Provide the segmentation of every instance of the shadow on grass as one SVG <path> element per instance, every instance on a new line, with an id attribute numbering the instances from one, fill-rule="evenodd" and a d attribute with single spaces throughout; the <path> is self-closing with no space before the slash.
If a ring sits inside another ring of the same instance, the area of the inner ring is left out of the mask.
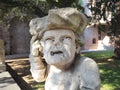
<path id="1" fill-rule="evenodd" d="M 120 67 L 120 61 L 118 60 L 114 60 L 112 61 L 106 61 L 106 63 L 100 64 L 98 64 L 100 69 L 101 82 L 102 84 L 101 90 L 120 90 L 120 69 L 119 71 Z"/>
<path id="2" fill-rule="evenodd" d="M 97 62 L 99 67 L 101 80 L 101 90 L 120 90 L 120 69 L 119 71 L 120 67 L 120 60 L 116 60 L 112 58 L 111 58 L 114 54 L 114 52 L 112 51 L 103 51 L 101 52 L 92 52 L 84 53 L 81 55 L 86 56 L 92 58 Z"/>

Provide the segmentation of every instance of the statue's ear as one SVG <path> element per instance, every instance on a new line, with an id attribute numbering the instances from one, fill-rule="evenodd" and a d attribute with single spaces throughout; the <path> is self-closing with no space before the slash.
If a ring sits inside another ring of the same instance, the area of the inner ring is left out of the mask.
<path id="1" fill-rule="evenodd" d="M 81 47 L 80 46 L 77 42 L 76 45 L 76 54 L 79 54 L 80 52 Z"/>

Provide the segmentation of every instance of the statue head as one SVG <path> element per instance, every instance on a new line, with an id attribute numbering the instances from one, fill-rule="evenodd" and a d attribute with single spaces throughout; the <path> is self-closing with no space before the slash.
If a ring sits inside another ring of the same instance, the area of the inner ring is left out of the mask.
<path id="1" fill-rule="evenodd" d="M 80 54 L 80 47 L 83 43 L 82 38 L 82 33 L 87 24 L 87 20 L 85 16 L 76 9 L 74 8 L 63 8 L 59 9 L 54 9 L 50 10 L 47 16 L 40 18 L 38 18 L 31 20 L 30 25 L 30 33 L 33 35 L 37 35 L 38 38 L 40 42 L 41 47 L 44 49 L 39 52 L 43 52 L 44 57 L 47 63 L 51 65 L 54 65 L 58 67 L 67 66 L 71 64 L 74 60 L 76 54 Z"/>

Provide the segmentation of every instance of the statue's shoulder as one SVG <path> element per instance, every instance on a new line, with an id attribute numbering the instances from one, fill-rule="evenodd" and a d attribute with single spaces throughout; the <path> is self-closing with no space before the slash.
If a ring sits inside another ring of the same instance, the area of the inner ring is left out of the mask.
<path id="1" fill-rule="evenodd" d="M 91 58 L 83 56 L 81 56 L 77 58 L 76 62 L 80 64 L 85 63 L 95 62 L 95 60 Z"/>
<path id="2" fill-rule="evenodd" d="M 76 61 L 75 66 L 76 64 L 77 68 L 88 68 L 97 67 L 97 63 L 92 59 L 88 57 L 80 56 L 82 57 L 79 57 Z"/>
<path id="3" fill-rule="evenodd" d="M 80 62 L 82 63 L 86 63 L 95 62 L 94 59 L 87 57 L 81 56 L 79 59 Z"/>
<path id="4" fill-rule="evenodd" d="M 100 87 L 100 79 L 99 70 L 96 62 L 92 59 L 88 57 L 79 57 L 76 62 L 76 66 L 74 70 L 75 70 L 75 74 L 76 72 L 78 76 L 79 76 L 81 77 L 77 79 L 81 79 L 80 80 L 82 84 L 81 87 L 86 88 L 88 88 L 92 90 L 101 90 L 99 89 Z"/>

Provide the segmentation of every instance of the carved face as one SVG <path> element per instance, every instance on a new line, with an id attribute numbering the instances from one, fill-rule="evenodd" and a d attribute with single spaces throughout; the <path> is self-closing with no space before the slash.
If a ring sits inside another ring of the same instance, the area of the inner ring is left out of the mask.
<path id="1" fill-rule="evenodd" d="M 46 31 L 43 36 L 44 47 L 43 54 L 44 52 L 44 57 L 47 63 L 51 65 L 62 66 L 70 64 L 73 62 L 76 50 L 75 37 L 74 33 L 72 32 L 74 31 L 61 29 L 59 30 L 54 30 Z"/>

